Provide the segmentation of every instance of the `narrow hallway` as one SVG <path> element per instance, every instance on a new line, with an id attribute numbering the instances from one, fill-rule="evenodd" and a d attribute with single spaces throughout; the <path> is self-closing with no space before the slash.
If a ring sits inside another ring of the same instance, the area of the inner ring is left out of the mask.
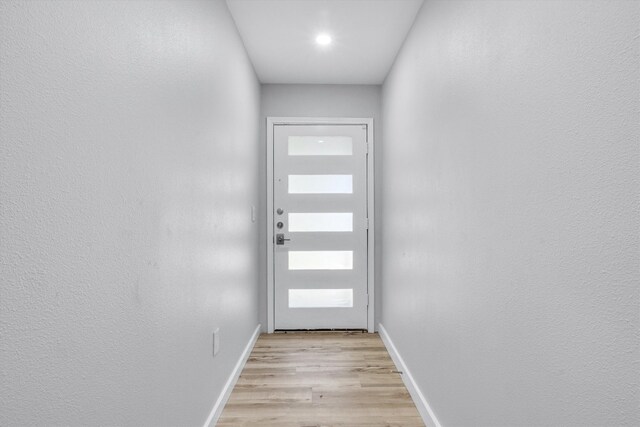
<path id="1" fill-rule="evenodd" d="M 218 427 L 247 426 L 310 427 L 315 426 L 402 426 L 411 427 L 424 425 L 414 404 L 379 335 L 357 332 L 293 332 L 261 335 L 257 342 L 218 422 Z"/>
<path id="2" fill-rule="evenodd" d="M 638 427 L 640 419 L 640 0 L 0 0 L 0 426 L 138 427 L 323 426 L 534 427 Z M 364 330 L 368 333 L 283 333 L 279 331 Z"/>

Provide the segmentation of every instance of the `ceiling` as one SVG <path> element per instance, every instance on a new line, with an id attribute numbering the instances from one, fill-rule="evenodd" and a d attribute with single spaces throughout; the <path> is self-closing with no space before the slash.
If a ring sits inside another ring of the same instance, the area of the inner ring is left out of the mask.
<path id="1" fill-rule="evenodd" d="M 424 0 L 226 0 L 261 83 L 348 84 L 380 84 L 384 81 L 421 5 Z M 329 46 L 317 46 L 315 39 L 319 33 L 327 33 L 333 38 Z"/>

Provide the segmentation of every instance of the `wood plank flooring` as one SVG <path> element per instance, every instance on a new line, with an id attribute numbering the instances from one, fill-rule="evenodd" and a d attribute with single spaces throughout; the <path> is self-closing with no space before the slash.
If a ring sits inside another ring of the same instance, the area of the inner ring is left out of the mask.
<path id="1" fill-rule="evenodd" d="M 264 334 L 260 336 L 216 426 L 274 426 L 285 427 L 358 426 L 366 427 L 387 426 L 424 426 L 416 408 L 382 342 L 378 335 L 358 332 L 297 332 L 291 333 Z"/>

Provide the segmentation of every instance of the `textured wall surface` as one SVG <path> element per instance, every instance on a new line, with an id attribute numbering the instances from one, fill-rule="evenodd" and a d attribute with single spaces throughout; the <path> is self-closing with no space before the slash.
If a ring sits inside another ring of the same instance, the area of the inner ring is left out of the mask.
<path id="1" fill-rule="evenodd" d="M 384 179 L 383 184 L 383 323 L 443 426 L 549 425 L 600 426 L 639 425 L 639 177 L 639 2 L 626 1 L 426 1 L 383 88 Z"/>
<path id="2" fill-rule="evenodd" d="M 258 160 L 259 86 L 224 1 L 4 1 L 0 2 L 0 268 L 0 425 L 65 425 L 202 426 L 240 354 L 257 324 L 257 225 L 251 222 L 250 207 L 258 203 Z M 220 327 L 221 349 L 215 360 L 212 356 L 212 331 Z"/>
<path id="3" fill-rule="evenodd" d="M 261 101 L 261 158 L 266 158 L 266 117 L 333 117 L 374 118 L 374 127 L 376 198 L 376 203 L 379 199 L 381 188 L 379 184 L 381 180 L 382 139 L 381 122 L 381 85 L 333 85 L 263 84 L 262 88 Z M 261 252 L 260 265 L 260 277 L 263 278 L 260 287 L 260 321 L 265 329 L 267 325 L 266 249 Z M 266 246 L 266 187 L 261 195 L 260 222 L 261 244 Z M 376 248 L 376 295 L 376 319 L 381 311 L 379 266 L 381 265 L 379 244 Z M 378 237 L 381 231 L 380 203 L 375 204 L 376 217 L 375 232 Z M 261 162 L 260 176 L 266 178 L 266 162 Z M 379 320 L 375 320 L 376 328 Z"/>

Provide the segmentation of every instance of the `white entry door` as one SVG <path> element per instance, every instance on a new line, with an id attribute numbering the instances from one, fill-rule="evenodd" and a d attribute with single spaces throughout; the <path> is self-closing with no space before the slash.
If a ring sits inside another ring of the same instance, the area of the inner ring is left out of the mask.
<path id="1" fill-rule="evenodd" d="M 273 193 L 274 279 L 275 295 L 274 326 L 280 330 L 303 329 L 366 329 L 368 303 L 367 280 L 367 127 L 363 125 L 308 125 L 276 124 L 273 128 Z"/>

